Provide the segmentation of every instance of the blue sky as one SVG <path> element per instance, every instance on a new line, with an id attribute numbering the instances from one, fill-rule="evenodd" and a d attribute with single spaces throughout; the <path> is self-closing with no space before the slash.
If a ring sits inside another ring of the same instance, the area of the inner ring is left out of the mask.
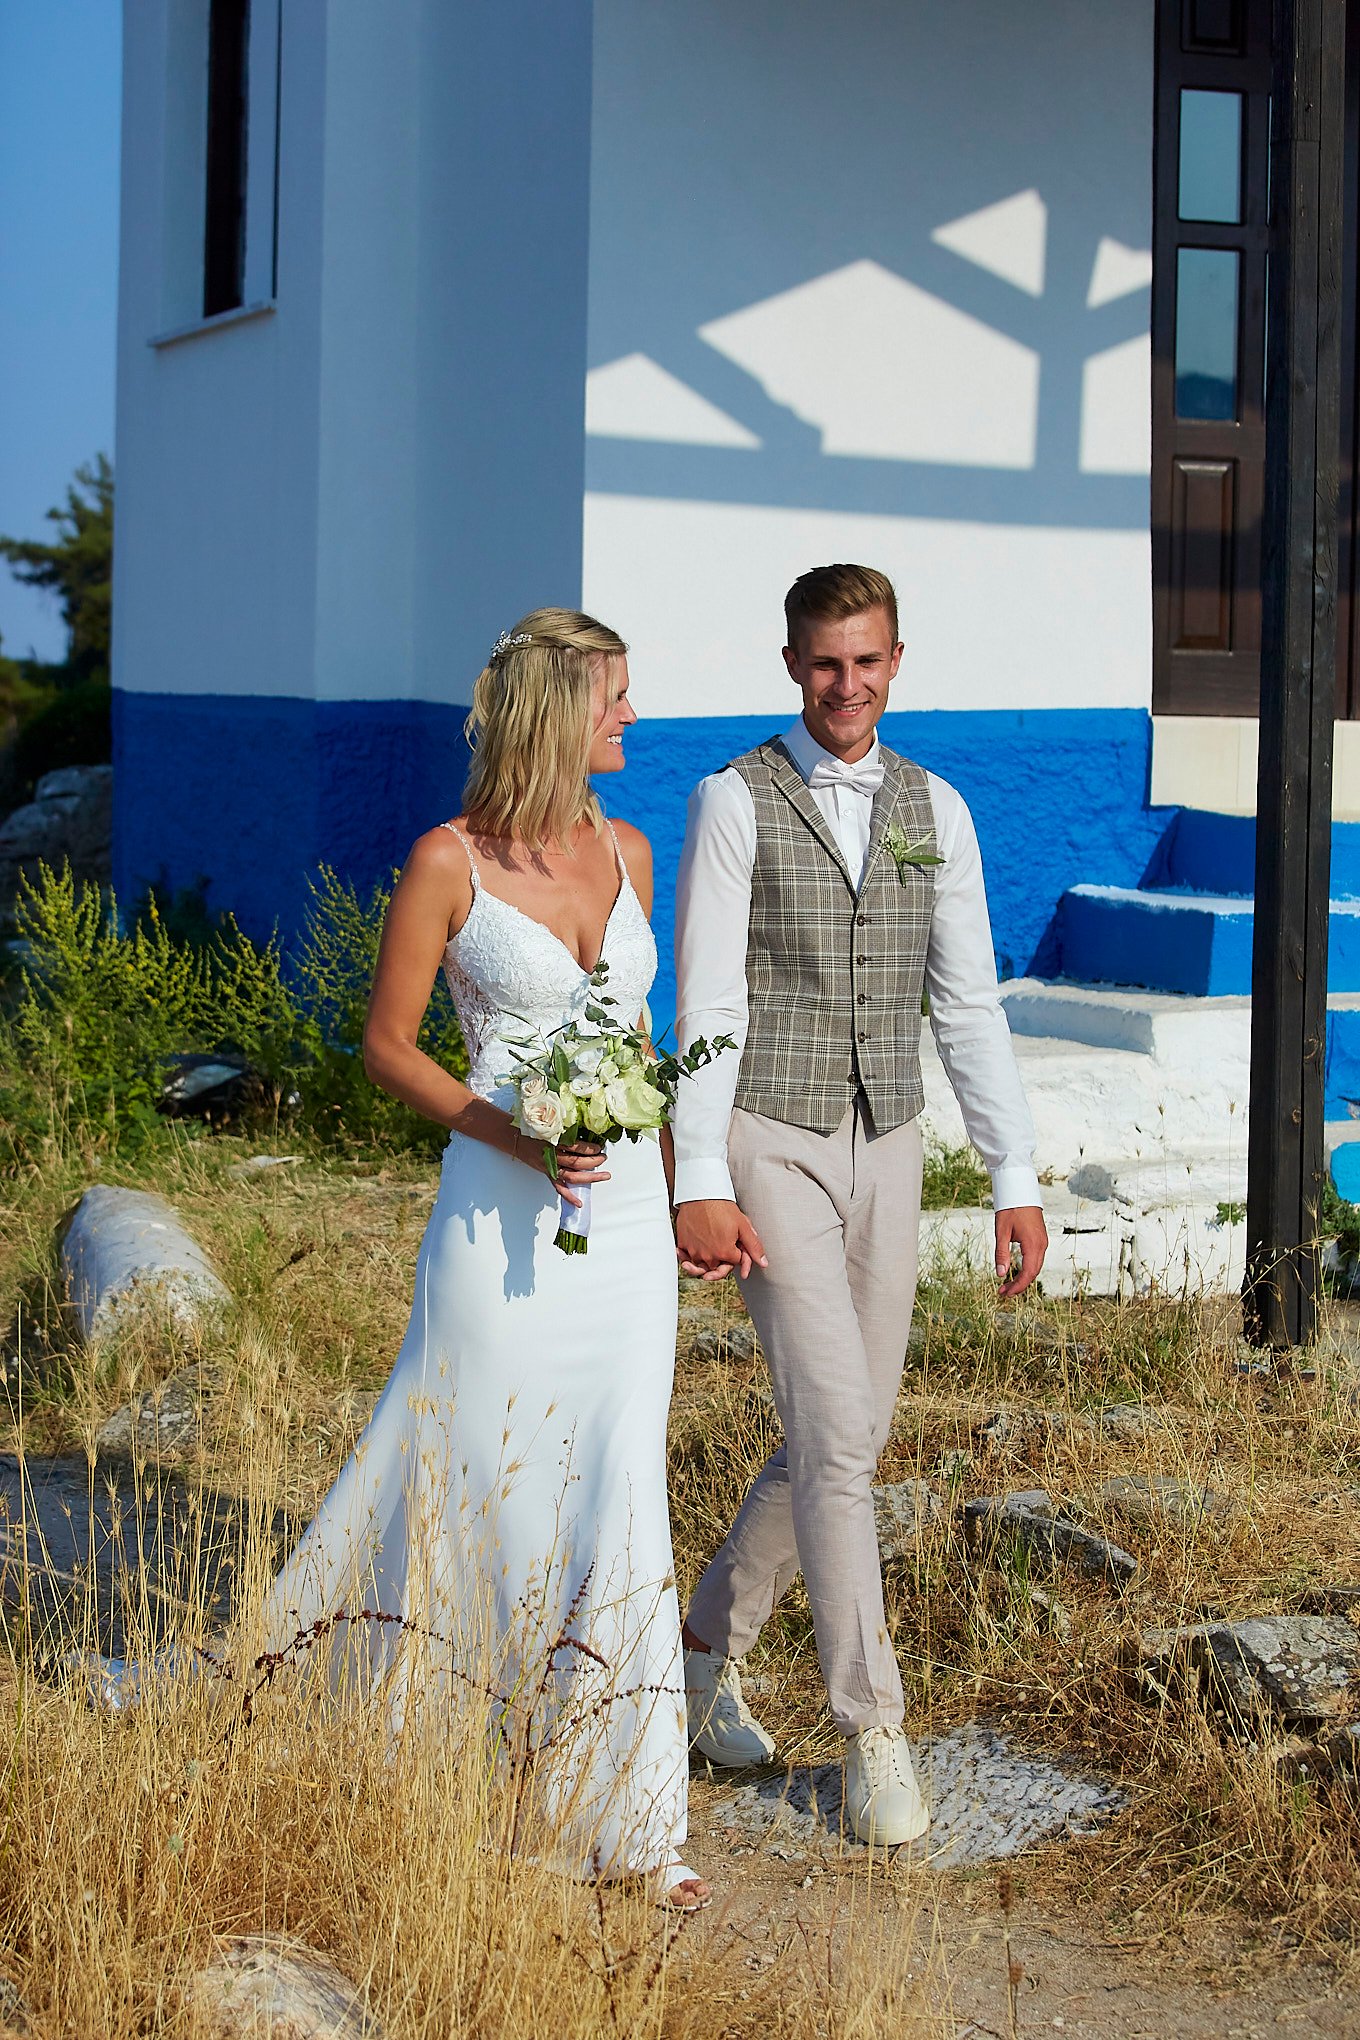
<path id="1" fill-rule="evenodd" d="M 113 456 L 121 52 L 120 0 L 0 0 L 0 532 L 27 537 L 41 534 L 45 510 L 60 500 L 74 468 L 102 449 Z M 0 642 L 10 655 L 61 656 L 65 638 L 53 603 L 18 584 L 0 562 Z"/>

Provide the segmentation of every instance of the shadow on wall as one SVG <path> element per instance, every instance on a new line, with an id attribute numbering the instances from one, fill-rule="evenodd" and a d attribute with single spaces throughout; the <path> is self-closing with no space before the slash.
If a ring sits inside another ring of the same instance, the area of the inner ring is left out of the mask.
<path id="1" fill-rule="evenodd" d="M 777 0 L 737 11 L 706 0 L 639 10 L 620 0 L 597 0 L 587 480 L 593 492 L 1037 526 L 1145 530 L 1148 521 L 1150 205 L 1152 10 L 1104 8 L 1083 0 L 1021 11 L 987 0 L 954 10 L 870 0 L 836 11 Z"/>

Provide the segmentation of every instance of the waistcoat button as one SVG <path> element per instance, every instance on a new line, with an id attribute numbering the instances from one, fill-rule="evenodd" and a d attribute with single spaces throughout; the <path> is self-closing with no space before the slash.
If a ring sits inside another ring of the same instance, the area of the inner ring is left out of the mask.
<path id="1" fill-rule="evenodd" d="M 863 992 L 859 992 L 857 995 L 857 1003 L 862 1004 L 867 1003 L 867 994 Z"/>
<path id="2" fill-rule="evenodd" d="M 870 959 L 864 954 L 858 954 L 855 960 L 858 965 L 865 965 Z"/>
<path id="3" fill-rule="evenodd" d="M 869 1035 L 863 1031 L 859 1031 L 857 1035 L 858 1041 L 865 1042 L 869 1039 Z"/>

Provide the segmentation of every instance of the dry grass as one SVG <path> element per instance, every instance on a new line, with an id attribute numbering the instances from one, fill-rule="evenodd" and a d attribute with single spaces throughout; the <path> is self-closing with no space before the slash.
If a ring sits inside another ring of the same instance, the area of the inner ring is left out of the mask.
<path id="1" fill-rule="evenodd" d="M 926 1477 L 955 1500 L 1036 1485 L 1139 1556 L 1139 1576 L 1122 1598 L 1067 1571 L 1043 1581 L 1018 1554 L 985 1562 L 965 1545 L 955 1514 L 887 1572 L 888 1607 L 914 1724 L 942 1726 L 977 1712 L 1120 1778 L 1134 1804 L 1097 1842 L 1050 1851 L 1026 1868 L 1026 1882 L 1138 1932 L 1223 1922 L 1282 1947 L 1349 1948 L 1360 1936 L 1360 1827 L 1350 1780 L 1277 1761 L 1188 1693 L 1150 1702 L 1129 1674 L 1140 1630 L 1155 1623 L 1290 1608 L 1319 1584 L 1360 1584 L 1360 1456 L 1351 1386 L 1339 1361 L 1303 1375 L 1242 1376 L 1232 1312 L 1173 1304 L 1030 1304 L 999 1329 L 987 1297 L 944 1279 L 926 1292 L 883 1479 Z M 475 1714 L 436 1749 L 412 1744 L 392 1755 L 374 1725 L 302 1718 L 303 1694 L 273 1697 L 247 1731 L 228 1732 L 239 1694 L 181 1681 L 157 1706 L 110 1721 L 34 1678 L 20 1652 L 0 1691 L 11 1734 L 3 1797 L 0 1889 L 9 1965 L 46 2034 L 194 2031 L 183 1982 L 216 1939 L 268 1928 L 313 1942 L 369 1988 L 392 2034 L 453 2034 L 864 2035 L 937 2031 L 913 1899 L 886 1937 L 869 1903 L 826 1925 L 760 1979 L 723 1965 L 701 1922 L 669 1948 L 667 1923 L 632 1894 L 592 1895 L 508 1858 Z M 58 1358 L 10 1426 L 10 1449 L 80 1451 L 129 1390 L 194 1359 L 211 1391 L 189 1478 L 305 1515 L 349 1450 L 404 1330 L 414 1256 L 436 1179 L 426 1166 L 322 1163 L 231 1181 L 240 1143 L 184 1140 L 147 1167 L 221 1266 L 237 1300 L 225 1326 L 196 1353 L 148 1334 L 95 1362 L 53 1333 Z M 734 1290 L 689 1291 L 672 1426 L 672 1499 L 682 1589 L 714 1546 L 778 1432 L 761 1362 L 694 1357 L 694 1333 L 743 1323 Z M 77 1164 L 56 1164 L 15 1189 L 0 1220 L 0 1323 L 22 1296 L 33 1353 L 53 1323 L 50 1230 L 87 1178 Z M 805 1601 L 796 1588 L 751 1659 L 762 1715 L 796 1763 L 833 1754 Z M 1101 1515 L 1100 1484 L 1112 1474 L 1174 1475 L 1227 1497 L 1228 1518 L 1135 1531 Z M 1109 1435 L 1093 1413 L 1137 1401 L 1156 1418 L 1133 1438 Z M 868 1970 L 844 1959 L 847 1945 L 872 1932 Z M 1004 1437 L 984 1428 L 1000 1408 L 1014 1413 Z M 246 1602 L 272 1562 L 262 1543 Z"/>

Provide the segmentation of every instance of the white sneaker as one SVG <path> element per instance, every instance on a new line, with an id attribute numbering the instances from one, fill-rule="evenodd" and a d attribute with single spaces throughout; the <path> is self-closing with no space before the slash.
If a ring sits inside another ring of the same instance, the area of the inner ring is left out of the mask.
<path id="1" fill-rule="evenodd" d="M 853 1831 L 860 1842 L 880 1846 L 895 1846 L 921 1838 L 929 1828 L 930 1816 L 914 1777 L 907 1740 L 900 1726 L 876 1725 L 847 1738 L 844 1805 Z"/>
<path id="2" fill-rule="evenodd" d="M 775 1754 L 775 1742 L 753 1717 L 743 1698 L 738 1663 L 715 1652 L 685 1649 L 684 1656 L 686 1693 L 690 1744 L 712 1763 L 726 1767 L 742 1767 L 770 1762 Z"/>

